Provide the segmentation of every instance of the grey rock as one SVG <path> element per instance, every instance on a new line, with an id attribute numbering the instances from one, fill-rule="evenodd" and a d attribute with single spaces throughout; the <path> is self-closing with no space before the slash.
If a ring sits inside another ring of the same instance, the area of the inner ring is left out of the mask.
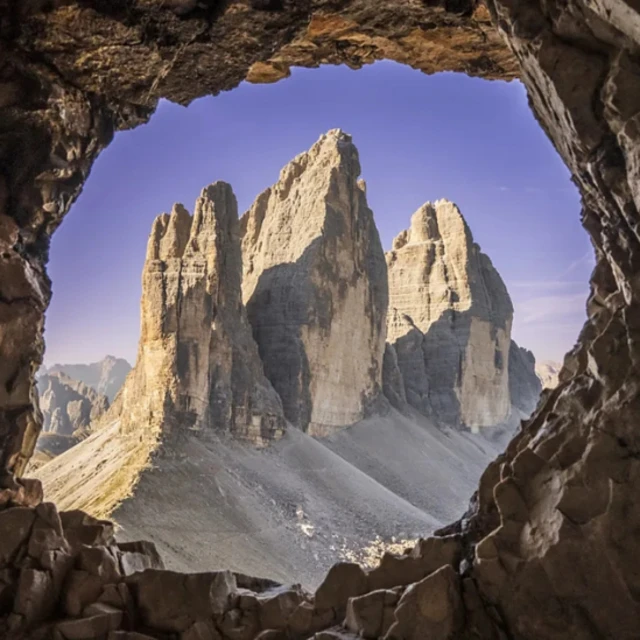
<path id="1" fill-rule="evenodd" d="M 508 365 L 513 307 L 505 285 L 488 257 L 482 253 L 457 206 L 445 199 L 422 206 L 412 217 L 410 228 L 397 236 L 387 257 L 389 280 L 390 310 L 388 316 L 388 340 L 395 349 L 398 366 L 403 378 L 407 402 L 422 413 L 446 424 L 466 426 L 474 430 L 501 423 L 510 413 Z"/>
<path id="2" fill-rule="evenodd" d="M 136 364 L 108 418 L 117 413 L 125 432 L 138 431 L 143 424 L 148 435 L 213 431 L 227 433 L 261 446 L 283 434 L 284 421 L 280 399 L 264 375 L 262 365 L 241 298 L 242 262 L 236 200 L 230 185 L 218 182 L 204 189 L 197 201 L 193 217 L 180 205 L 176 205 L 170 215 L 162 214 L 154 222 L 148 245 L 143 275 L 143 292 L 141 304 L 142 330 Z"/>
<path id="3" fill-rule="evenodd" d="M 388 290 L 384 257 L 377 230 L 362 187 L 358 183 L 360 167 L 357 149 L 348 135 L 339 130 L 332 130 L 320 138 L 309 151 L 298 156 L 281 171 L 279 181 L 260 195 L 242 220 L 244 272 L 243 295 L 267 376 L 282 399 L 285 415 L 290 422 L 314 436 L 323 436 L 362 419 L 381 389 L 385 329 L 384 323 L 388 302 Z"/>

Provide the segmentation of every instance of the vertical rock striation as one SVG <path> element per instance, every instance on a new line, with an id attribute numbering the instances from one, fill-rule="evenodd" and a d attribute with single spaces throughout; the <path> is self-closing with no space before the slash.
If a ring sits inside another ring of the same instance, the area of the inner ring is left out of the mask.
<path id="1" fill-rule="evenodd" d="M 322 436 L 364 418 L 368 404 L 380 394 L 388 292 L 384 255 L 371 211 L 367 205 L 364 183 L 358 181 L 360 167 L 357 149 L 348 135 L 339 130 L 333 130 L 321 137 L 309 151 L 298 156 L 282 170 L 279 181 L 260 195 L 242 219 L 244 270 L 243 295 L 267 376 L 281 397 L 287 419 L 312 435 Z"/>
<path id="2" fill-rule="evenodd" d="M 542 389 L 542 384 L 536 373 L 536 361 L 532 352 L 518 345 L 512 339 L 509 352 L 509 391 L 512 407 L 517 410 L 523 418 L 529 417 L 535 409 L 538 403 Z"/>
<path id="3" fill-rule="evenodd" d="M 143 275 L 143 291 L 141 305 L 141 335 L 136 366 L 126 382 L 118 402 L 124 430 L 150 426 L 152 431 L 207 430 L 226 432 L 260 445 L 282 433 L 284 422 L 279 398 L 265 377 L 241 298 L 242 263 L 236 200 L 229 184 L 218 182 L 204 189 L 196 203 L 193 219 L 182 205 L 176 205 L 170 215 L 164 214 L 155 219 L 149 241 Z"/>
<path id="4" fill-rule="evenodd" d="M 508 364 L 513 307 L 505 285 L 489 259 L 474 242 L 469 228 L 456 205 L 444 199 L 423 205 L 412 217 L 410 229 L 398 235 L 386 257 L 389 276 L 390 310 L 388 316 L 388 339 L 395 352 L 399 369 L 403 378 L 407 402 L 424 414 L 446 423 L 477 428 L 498 424 L 507 418 L 510 410 Z"/>

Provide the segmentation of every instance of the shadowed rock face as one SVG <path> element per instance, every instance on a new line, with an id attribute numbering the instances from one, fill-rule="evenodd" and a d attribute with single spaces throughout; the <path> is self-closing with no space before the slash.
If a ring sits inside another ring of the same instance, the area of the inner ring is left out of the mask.
<path id="1" fill-rule="evenodd" d="M 124 359 L 106 355 L 101 361 L 89 364 L 56 364 L 41 372 L 47 374 L 62 373 L 72 379 L 77 380 L 94 389 L 100 394 L 105 394 L 111 403 L 122 386 L 127 375 L 131 369 L 131 365 Z"/>
<path id="2" fill-rule="evenodd" d="M 505 285 L 489 259 L 474 242 L 470 231 L 458 208 L 451 202 L 441 200 L 423 205 L 412 217 L 410 229 L 401 233 L 394 241 L 392 250 L 386 256 L 389 276 L 390 310 L 388 317 L 388 341 L 393 347 L 404 382 L 406 399 L 416 409 L 445 423 L 476 428 L 499 424 L 507 418 L 510 410 L 509 379 L 509 350 L 513 308 Z"/>
<path id="3" fill-rule="evenodd" d="M 143 429 L 166 433 L 183 430 L 228 432 L 259 445 L 281 434 L 284 424 L 279 398 L 265 377 L 241 298 L 242 264 L 236 200 L 229 185 L 218 182 L 203 190 L 196 204 L 193 217 L 180 205 L 176 205 L 170 215 L 163 214 L 155 219 L 149 240 L 144 268 L 141 307 L 141 336 L 136 364 L 121 393 L 117 408 L 123 429 L 133 431 Z"/>
<path id="4" fill-rule="evenodd" d="M 33 483 L 13 483 L 11 472 L 20 473 L 32 452 L 41 423 L 32 386 L 43 352 L 42 329 L 51 288 L 45 272 L 48 240 L 82 187 L 93 161 L 115 131 L 144 122 L 161 96 L 182 102 L 233 87 L 250 74 L 256 80 L 273 80 L 284 73 L 277 65 L 340 62 L 358 66 L 377 57 L 393 57 L 427 71 L 458 69 L 488 77 L 520 77 L 526 86 L 532 110 L 567 165 L 583 197 L 582 221 L 594 244 L 597 262 L 587 305 L 588 320 L 573 351 L 566 357 L 557 388 L 546 394 L 535 415 L 485 473 L 466 517 L 450 528 L 454 552 L 442 536 L 429 539 L 416 553 L 421 570 L 412 572 L 413 560 L 391 559 L 384 563 L 389 573 L 418 585 L 402 603 L 400 633 L 405 634 L 408 614 L 425 616 L 418 626 L 437 638 L 434 628 L 473 638 L 562 639 L 637 638 L 638 605 L 640 452 L 640 327 L 640 239 L 638 233 L 640 197 L 640 136 L 638 132 L 640 12 L 632 1 L 485 0 L 506 48 L 488 28 L 485 9 L 474 1 L 358 2 L 354 0 L 209 4 L 144 2 L 34 2 L 6 3 L 0 4 L 0 40 L 3 46 L 0 139 L 0 461 L 5 470 L 3 504 L 32 504 Z M 8 553 L 21 547 L 34 517 L 5 510 L 18 541 Z M 50 583 L 30 565 L 24 568 L 23 594 L 30 595 L 36 580 L 45 588 Z M 360 598 L 369 586 L 350 568 L 353 580 L 340 593 Z M 29 597 L 17 602 L 20 611 L 27 602 L 46 619 L 53 611 Z M 305 608 L 299 613 L 321 628 L 330 625 Z M 226 637 L 243 618 L 236 612 L 229 616 Z"/>
<path id="5" fill-rule="evenodd" d="M 542 386 L 536 372 L 536 361 L 532 352 L 517 345 L 515 341 L 511 340 L 509 352 L 509 392 L 512 405 L 525 417 L 529 417 L 535 409 L 539 400 Z"/>
<path id="6" fill-rule="evenodd" d="M 380 394 L 385 334 L 384 321 L 389 300 L 384 256 L 371 211 L 368 207 L 363 185 L 358 183 L 360 168 L 357 151 L 349 136 L 338 129 L 323 136 L 309 151 L 298 156 L 282 170 L 279 182 L 261 194 L 242 220 L 244 273 L 243 296 L 267 376 L 281 397 L 287 419 L 312 435 L 323 436 L 362 419 L 368 407 Z"/>

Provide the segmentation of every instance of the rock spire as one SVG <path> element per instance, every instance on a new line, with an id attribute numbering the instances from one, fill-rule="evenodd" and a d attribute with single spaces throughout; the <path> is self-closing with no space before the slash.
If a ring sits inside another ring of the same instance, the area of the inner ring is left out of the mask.
<path id="1" fill-rule="evenodd" d="M 322 136 L 311 148 L 284 167 L 277 183 L 262 193 L 242 219 L 244 270 L 243 295 L 267 376 L 281 397 L 287 419 L 310 434 L 321 436 L 362 419 L 369 405 L 381 391 L 382 362 L 385 344 L 385 319 L 388 302 L 388 288 L 384 255 L 371 211 L 368 207 L 363 182 L 359 182 L 360 168 L 358 153 L 350 136 L 336 129 Z"/>
<path id="2" fill-rule="evenodd" d="M 175 205 L 170 215 L 162 214 L 155 219 L 148 244 L 142 280 L 141 333 L 137 362 L 123 389 L 120 399 L 123 428 L 134 429 L 148 425 L 164 431 L 181 430 L 227 432 L 260 445 L 282 433 L 284 422 L 280 400 L 264 375 L 256 344 L 253 340 L 241 297 L 242 263 L 236 199 L 229 184 L 216 182 L 203 190 L 196 203 L 193 218 L 182 205 Z"/>
<path id="3" fill-rule="evenodd" d="M 448 424 L 462 425 L 475 429 L 500 423 L 508 417 L 510 410 L 508 366 L 513 307 L 505 285 L 489 259 L 474 242 L 470 230 L 457 206 L 445 199 L 421 206 L 412 216 L 410 228 L 396 236 L 391 251 L 386 254 L 389 277 L 390 309 L 388 317 L 389 367 L 394 358 L 403 378 L 407 402 L 423 413 Z"/>

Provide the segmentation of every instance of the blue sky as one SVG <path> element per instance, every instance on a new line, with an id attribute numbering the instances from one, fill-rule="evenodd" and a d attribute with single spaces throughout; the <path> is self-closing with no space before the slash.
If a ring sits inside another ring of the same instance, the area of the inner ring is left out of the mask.
<path id="1" fill-rule="evenodd" d="M 386 250 L 395 235 L 407 226 L 411 215 L 424 201 L 446 198 L 458 203 L 476 239 L 504 278 L 515 305 L 513 337 L 522 345 L 533 350 L 539 360 L 560 359 L 573 344 L 585 319 L 584 308 L 593 261 L 591 246 L 579 222 L 580 198 L 564 165 L 531 114 L 522 84 L 490 82 L 454 74 L 428 76 L 394 63 L 380 62 L 358 71 L 337 67 L 293 71 L 292 77 L 273 85 L 243 85 L 230 92 L 198 100 L 186 108 L 163 102 L 148 125 L 117 134 L 113 143 L 98 159 L 83 192 L 52 240 L 50 267 L 54 296 L 46 319 L 46 363 L 96 361 L 108 353 L 134 361 L 139 333 L 140 278 L 152 218 L 181 201 L 189 211 L 202 187 L 218 179 L 232 184 L 242 213 L 263 189 L 276 181 L 282 165 L 312 145 L 322 133 L 337 126 L 351 134 L 359 151 L 370 204 Z"/>

